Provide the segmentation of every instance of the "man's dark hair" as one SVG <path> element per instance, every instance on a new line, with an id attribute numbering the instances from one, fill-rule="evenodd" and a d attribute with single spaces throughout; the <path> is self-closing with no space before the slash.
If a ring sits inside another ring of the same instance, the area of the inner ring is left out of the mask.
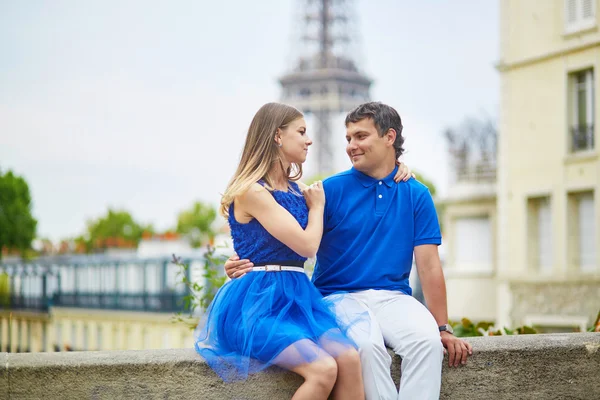
<path id="1" fill-rule="evenodd" d="M 402 130 L 403 128 L 400 116 L 395 109 L 380 102 L 368 102 L 360 105 L 348 113 L 345 120 L 346 128 L 349 123 L 355 123 L 367 118 L 372 119 L 380 137 L 382 137 L 387 133 L 389 129 L 394 129 L 396 132 L 396 138 L 394 143 L 394 147 L 397 159 L 402 155 L 404 151 L 403 147 L 404 139 L 402 135 Z"/>

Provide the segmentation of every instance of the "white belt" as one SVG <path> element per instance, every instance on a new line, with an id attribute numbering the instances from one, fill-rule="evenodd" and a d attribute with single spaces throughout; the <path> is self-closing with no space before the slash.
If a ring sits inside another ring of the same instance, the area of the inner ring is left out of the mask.
<path id="1" fill-rule="evenodd" d="M 262 266 L 254 267 L 251 269 L 254 271 L 275 272 L 287 271 L 291 271 L 304 273 L 304 268 L 295 266 L 273 265 L 264 265 L 266 266 Z"/>

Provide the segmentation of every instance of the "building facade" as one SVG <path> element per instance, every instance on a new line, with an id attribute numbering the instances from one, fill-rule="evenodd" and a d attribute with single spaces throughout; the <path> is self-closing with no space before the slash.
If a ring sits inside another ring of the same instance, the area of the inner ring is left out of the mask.
<path id="1" fill-rule="evenodd" d="M 447 268 L 451 317 L 471 316 L 475 319 L 490 319 L 503 326 L 534 325 L 547 330 L 583 329 L 592 324 L 600 308 L 600 269 L 598 261 L 600 206 L 600 161 L 598 157 L 598 121 L 600 111 L 596 98 L 600 88 L 597 77 L 600 66 L 600 0 L 500 0 L 500 60 L 497 67 L 501 77 L 497 180 L 493 190 L 487 189 L 487 198 L 471 194 L 447 198 L 448 243 L 451 248 Z M 470 261 L 477 261 L 478 280 L 459 272 L 467 270 Z M 462 258 L 464 243 L 474 238 L 472 254 Z M 471 218 L 469 227 L 459 218 Z M 479 254 L 488 247 L 488 254 Z"/>

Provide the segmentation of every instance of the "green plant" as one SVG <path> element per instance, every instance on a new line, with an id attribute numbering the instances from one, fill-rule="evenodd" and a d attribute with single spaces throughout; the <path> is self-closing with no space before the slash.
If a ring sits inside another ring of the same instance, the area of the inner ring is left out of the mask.
<path id="1" fill-rule="evenodd" d="M 0 307 L 9 307 L 10 305 L 10 279 L 7 273 L 1 273 L 0 276 Z"/>
<path id="2" fill-rule="evenodd" d="M 588 329 L 588 332 L 600 332 L 600 310 L 593 325 Z"/>
<path id="3" fill-rule="evenodd" d="M 527 326 L 523 326 L 513 329 L 511 329 L 504 327 L 497 329 L 492 322 L 486 321 L 482 321 L 475 324 L 465 317 L 460 322 L 452 321 L 449 322 L 453 328 L 455 336 L 460 337 L 487 336 L 512 335 L 523 334 L 534 334 L 538 333 L 537 330 L 532 327 Z"/>
<path id="4" fill-rule="evenodd" d="M 216 255 L 217 248 L 207 244 L 204 259 L 203 277 L 206 283 L 204 286 L 192 281 L 189 277 L 189 271 L 190 265 L 183 262 L 181 258 L 177 257 L 173 254 L 172 262 L 180 268 L 178 272 L 178 280 L 187 288 L 187 293 L 183 298 L 185 311 L 177 313 L 172 320 L 174 322 L 185 323 L 192 331 L 197 325 L 198 321 L 196 311 L 204 312 L 209 306 L 220 287 L 226 282 L 227 278 L 223 273 L 223 266 L 227 258 L 227 255 Z"/>

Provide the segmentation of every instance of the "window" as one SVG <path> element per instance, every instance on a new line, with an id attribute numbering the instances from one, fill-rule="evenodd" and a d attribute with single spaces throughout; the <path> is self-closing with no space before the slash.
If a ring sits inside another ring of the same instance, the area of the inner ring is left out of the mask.
<path id="1" fill-rule="evenodd" d="M 592 193 L 586 193 L 578 196 L 579 232 L 579 253 L 580 267 L 582 271 L 594 271 L 596 268 L 596 256 L 595 243 L 596 245 L 595 224 L 594 199 Z"/>
<path id="2" fill-rule="evenodd" d="M 493 263 L 491 227 L 489 217 L 463 217 L 455 219 L 454 258 L 456 269 L 463 271 L 491 272 L 493 268 Z"/>
<path id="3" fill-rule="evenodd" d="M 565 0 L 565 33 L 572 33 L 594 27 L 596 24 L 596 0 Z"/>
<path id="4" fill-rule="evenodd" d="M 103 336 L 102 338 L 103 331 L 102 327 L 100 323 L 98 323 L 95 328 L 96 330 L 96 349 L 98 350 L 102 350 L 103 340 Z"/>
<path id="5" fill-rule="evenodd" d="M 550 197 L 538 197 L 528 199 L 528 248 L 530 265 L 536 270 L 542 273 L 551 273 L 553 264 L 552 249 L 552 229 L 551 206 Z"/>
<path id="6" fill-rule="evenodd" d="M 569 250 L 572 262 L 582 272 L 593 272 L 597 271 L 596 239 L 596 219 L 594 201 L 594 193 L 592 191 L 569 194 Z"/>
<path id="7" fill-rule="evenodd" d="M 570 84 L 571 88 L 570 99 L 571 106 L 570 127 L 571 151 L 575 152 L 595 149 L 594 139 L 594 105 L 595 101 L 594 88 L 594 73 L 593 69 L 588 69 L 570 74 Z"/>

